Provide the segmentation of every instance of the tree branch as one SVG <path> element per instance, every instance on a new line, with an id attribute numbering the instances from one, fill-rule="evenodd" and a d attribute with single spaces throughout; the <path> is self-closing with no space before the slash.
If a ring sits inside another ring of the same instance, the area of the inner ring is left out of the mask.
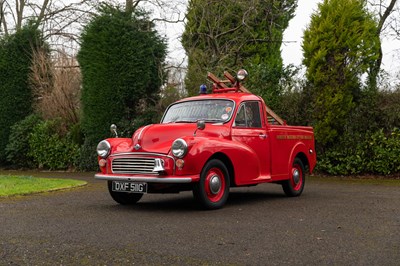
<path id="1" fill-rule="evenodd" d="M 37 18 L 37 27 L 40 24 L 44 17 L 45 16 L 45 12 L 49 3 L 49 0 L 44 0 L 42 7 L 40 9 L 40 13 Z"/>
<path id="2" fill-rule="evenodd" d="M 385 10 L 383 15 L 380 18 L 380 20 L 378 24 L 378 34 L 380 35 L 381 32 L 384 24 L 385 24 L 386 19 L 389 17 L 393 10 L 394 6 L 397 1 L 398 0 L 391 0 L 390 4 L 389 5 Z"/>

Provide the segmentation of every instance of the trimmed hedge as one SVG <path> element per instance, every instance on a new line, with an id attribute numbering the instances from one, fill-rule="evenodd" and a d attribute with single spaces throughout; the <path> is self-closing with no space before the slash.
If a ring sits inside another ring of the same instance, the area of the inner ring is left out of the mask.
<path id="1" fill-rule="evenodd" d="M 347 138 L 334 148 L 329 150 L 324 153 L 319 155 L 317 170 L 325 172 L 334 175 L 348 175 L 371 174 L 388 175 L 398 173 L 400 172 L 400 130 L 396 128 L 386 135 L 382 129 L 373 133 L 369 133 L 362 135 L 357 139 L 353 139 Z"/>
<path id="2" fill-rule="evenodd" d="M 81 37 L 82 43 L 78 56 L 78 60 L 81 67 L 83 82 L 82 95 L 81 100 L 83 113 L 81 125 L 85 138 L 81 156 L 81 169 L 91 170 L 97 167 L 96 158 L 96 146 L 99 141 L 110 136 L 109 128 L 112 123 L 117 124 L 121 136 L 131 136 L 135 129 L 153 120 L 156 115 L 151 111 L 152 117 L 148 119 L 149 110 L 155 110 L 154 105 L 158 102 L 159 90 L 165 79 L 164 66 L 164 61 L 166 54 L 166 45 L 163 40 L 154 29 L 154 25 L 145 14 L 137 12 L 133 13 L 123 11 L 117 8 L 102 5 L 100 12 L 85 28 Z"/>
<path id="3" fill-rule="evenodd" d="M 23 119 L 28 115 L 32 113 L 32 107 L 33 95 L 28 81 L 32 59 L 32 50 L 38 47 L 43 47 L 44 45 L 41 34 L 35 27 L 28 25 L 15 33 L 7 37 L 0 41 L 0 104 L 0 163 L 4 163 L 6 159 L 5 149 L 8 143 L 11 126 Z"/>

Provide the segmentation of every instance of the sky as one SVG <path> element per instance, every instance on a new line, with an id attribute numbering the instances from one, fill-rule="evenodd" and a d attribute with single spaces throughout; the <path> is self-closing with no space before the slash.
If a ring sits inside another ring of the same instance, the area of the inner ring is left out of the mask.
<path id="1" fill-rule="evenodd" d="M 289 64 L 300 65 L 302 60 L 302 51 L 301 46 L 303 33 L 310 21 L 310 17 L 313 12 L 317 9 L 317 4 L 323 1 L 309 0 L 298 0 L 298 6 L 295 13 L 295 17 L 290 21 L 288 27 L 284 33 L 283 39 L 282 50 L 282 56 L 284 64 L 287 65 Z"/>

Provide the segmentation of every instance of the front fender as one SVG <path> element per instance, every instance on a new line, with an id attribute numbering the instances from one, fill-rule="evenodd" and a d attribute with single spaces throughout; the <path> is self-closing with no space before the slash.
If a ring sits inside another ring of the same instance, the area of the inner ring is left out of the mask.
<path id="1" fill-rule="evenodd" d="M 235 184 L 239 185 L 244 184 L 250 184 L 249 180 L 254 180 L 260 176 L 260 167 L 258 158 L 254 151 L 247 146 L 239 142 L 223 139 L 218 139 L 202 138 L 196 137 L 198 138 L 185 139 L 188 143 L 189 149 L 188 154 L 184 157 L 185 165 L 182 170 L 176 170 L 181 172 L 176 172 L 179 174 L 199 174 L 206 163 L 215 153 L 222 153 L 226 155 L 232 163 L 235 175 Z"/>
<path id="2" fill-rule="evenodd" d="M 131 138 L 107 138 L 109 139 L 105 139 L 110 143 L 111 147 L 111 154 L 116 153 L 128 152 L 132 151 L 133 147 L 133 143 Z"/>

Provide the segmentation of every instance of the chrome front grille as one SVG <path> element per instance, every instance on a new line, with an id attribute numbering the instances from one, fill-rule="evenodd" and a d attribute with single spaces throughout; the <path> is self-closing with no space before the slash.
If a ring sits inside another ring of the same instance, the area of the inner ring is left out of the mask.
<path id="1" fill-rule="evenodd" d="M 112 162 L 112 172 L 114 173 L 125 174 L 145 174 L 158 175 L 158 173 L 153 171 L 155 167 L 155 159 L 153 158 L 115 158 Z"/>

